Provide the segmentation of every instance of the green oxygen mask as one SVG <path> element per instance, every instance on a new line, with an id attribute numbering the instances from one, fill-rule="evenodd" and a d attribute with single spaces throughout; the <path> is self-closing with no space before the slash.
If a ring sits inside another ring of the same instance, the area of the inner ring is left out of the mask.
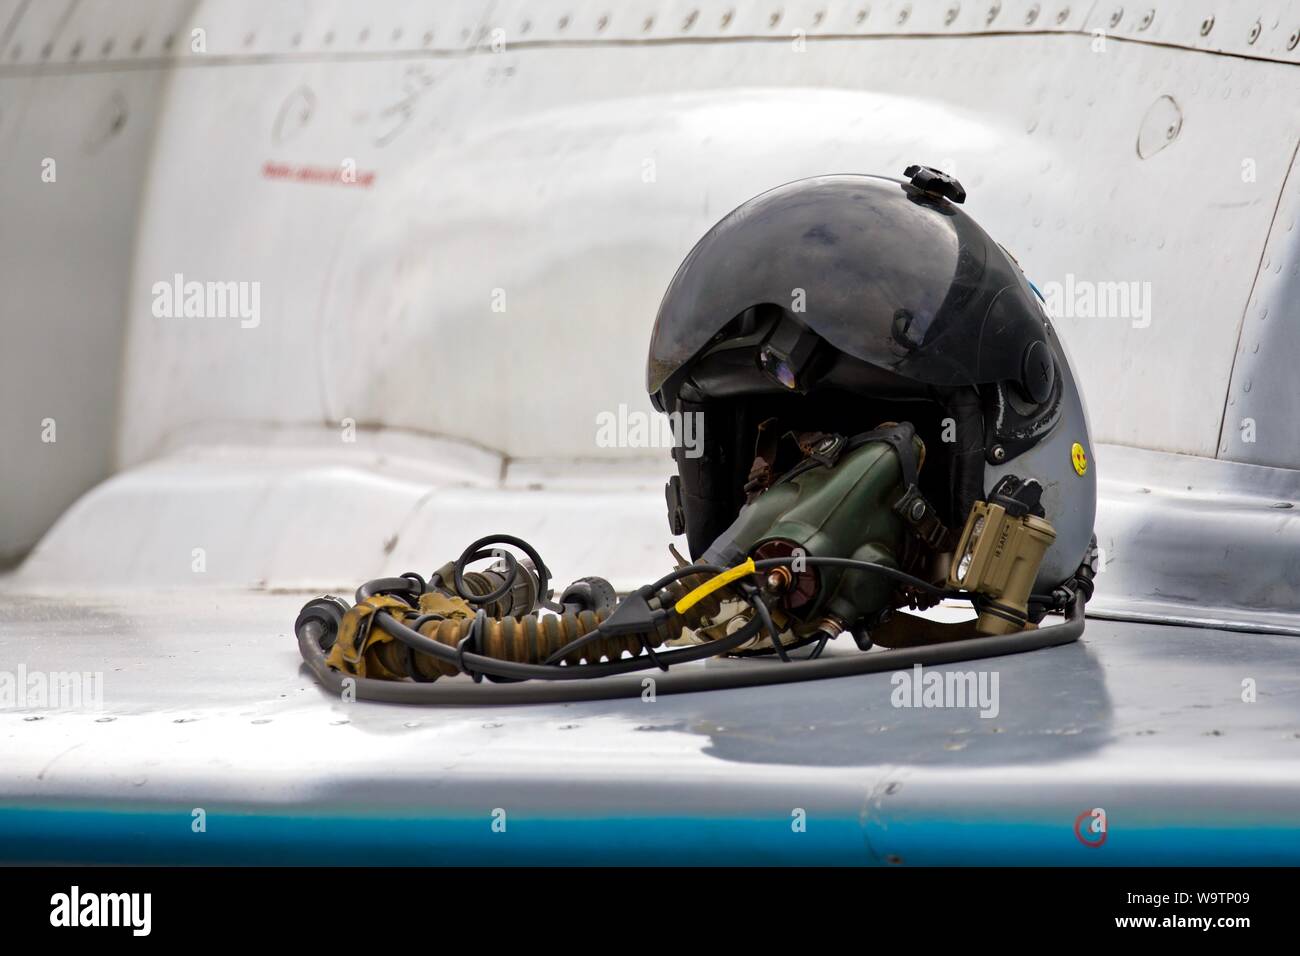
<path id="1" fill-rule="evenodd" d="M 729 568 L 748 559 L 794 558 L 788 566 L 773 567 L 764 580 L 764 589 L 775 620 L 786 630 L 789 643 L 801 643 L 814 635 L 835 636 L 848 629 L 856 635 L 887 617 L 898 603 L 897 584 L 880 575 L 853 573 L 820 559 L 850 559 L 900 569 L 907 536 L 917 530 L 922 510 L 942 529 L 915 485 L 915 474 L 924 456 L 924 445 L 909 425 L 882 427 L 849 440 L 835 434 L 819 438 L 806 457 L 744 506 L 731 526 L 716 539 L 700 561 Z"/>

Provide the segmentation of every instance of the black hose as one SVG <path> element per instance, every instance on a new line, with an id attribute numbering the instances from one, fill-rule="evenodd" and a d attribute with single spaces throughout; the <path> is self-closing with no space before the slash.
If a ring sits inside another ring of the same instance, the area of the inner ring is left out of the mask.
<path id="1" fill-rule="evenodd" d="M 760 570 L 793 564 L 797 559 L 810 566 L 820 566 L 837 567 L 874 573 L 898 583 L 904 584 L 938 599 L 956 598 L 969 600 L 969 594 L 961 590 L 941 587 L 892 567 L 874 562 L 870 562 L 858 559 L 823 556 L 804 556 L 797 558 L 790 556 L 783 556 L 758 560 L 754 562 L 756 570 Z"/>
<path id="2" fill-rule="evenodd" d="M 476 644 L 484 615 L 481 608 L 468 635 L 454 648 L 427 637 L 402 621 L 383 610 L 376 611 L 372 624 L 408 647 L 408 653 L 420 652 L 438 659 L 475 679 L 472 687 L 418 686 L 428 697 L 411 696 L 415 685 L 344 675 L 328 667 L 319 640 L 327 636 L 320 615 L 305 608 L 296 625 L 296 635 L 304 658 L 323 683 L 336 685 L 341 693 L 349 680 L 359 699 L 462 703 L 477 702 L 487 694 L 504 703 L 620 697 L 642 693 L 641 681 L 627 675 L 654 668 L 667 672 L 671 665 L 716 657 L 739 647 L 764 630 L 770 635 L 773 647 L 784 663 L 791 663 L 758 588 L 743 580 L 736 582 L 742 598 L 755 610 L 752 619 L 743 627 L 724 638 L 662 653 L 650 652 L 629 658 L 574 666 L 558 664 L 565 655 L 603 637 L 603 623 L 539 664 L 514 662 L 477 653 Z M 728 686 L 748 686 L 867 673 L 923 661 L 917 656 L 956 647 L 964 650 L 953 661 L 994 655 L 1073 641 L 1082 633 L 1084 596 L 1078 595 L 1071 604 L 1065 624 L 1007 635 L 961 640 L 928 647 L 887 651 L 863 657 L 820 659 L 824 638 L 813 655 L 789 669 L 795 676 L 780 678 L 762 671 L 752 674 L 710 674 L 702 687 L 695 687 L 703 676 L 699 672 L 655 679 L 672 683 L 668 693 Z M 856 559 L 810 556 L 800 559 L 811 565 L 833 566 L 877 574 L 937 598 L 973 598 L 966 592 L 944 588 L 885 565 Z M 455 585 L 462 592 L 461 574 L 466 563 L 492 555 L 483 546 L 499 542 L 521 547 L 540 569 L 544 588 L 547 574 L 536 551 L 520 539 L 504 534 L 480 539 L 469 546 L 456 563 Z M 377 593 L 423 592 L 424 581 L 405 576 L 372 580 L 358 589 L 358 601 Z M 705 563 L 678 568 L 638 592 L 649 596 L 689 575 L 721 573 L 724 569 Z M 610 689 L 592 693 L 568 690 L 574 681 L 595 679 Z M 793 555 L 754 562 L 756 571 L 795 563 Z M 518 563 L 512 562 L 507 580 L 512 580 Z M 303 634 L 314 631 L 314 640 L 305 643 Z M 481 685 L 483 675 L 498 683 Z M 327 617 L 347 610 L 333 607 Z M 511 684 L 511 695 L 498 688 Z M 552 689 L 542 692 L 537 682 Z M 986 650 L 966 654 L 973 647 Z M 999 650 L 1009 641 L 1012 649 Z M 554 689 L 557 681 L 567 689 Z"/>
<path id="3" fill-rule="evenodd" d="M 879 651 L 849 656 L 800 661 L 794 666 L 735 664 L 655 675 L 654 694 L 686 693 L 821 680 L 906 669 L 918 664 L 931 666 L 1014 654 L 1071 643 L 1082 635 L 1084 628 L 1084 602 L 1077 599 L 1068 609 L 1064 623 L 1003 635 L 966 639 L 915 648 Z M 311 618 L 301 621 L 296 636 L 304 662 L 328 691 L 343 696 L 350 691 L 357 700 L 434 705 L 493 705 L 536 704 L 640 697 L 645 688 L 642 677 L 623 675 L 583 681 L 533 681 L 501 684 L 440 681 L 434 684 L 380 680 L 346 675 L 327 666 L 319 641 L 325 632 L 321 621 Z M 715 656 L 739 636 L 741 644 L 759 631 L 762 622 L 754 621 L 726 639 L 687 649 Z M 383 628 L 385 619 L 401 626 L 388 615 L 380 612 L 375 623 Z M 467 659 L 477 658 L 503 664 L 494 659 L 465 654 Z M 587 672 L 588 665 L 572 670 Z"/>
<path id="4" fill-rule="evenodd" d="M 487 606 L 508 594 L 513 586 L 519 567 L 518 560 L 509 552 L 496 548 L 488 550 L 489 545 L 507 544 L 524 552 L 533 563 L 538 583 L 538 599 L 544 603 L 548 602 L 550 573 L 536 550 L 526 541 L 514 535 L 494 534 L 479 538 L 468 546 L 453 565 L 453 584 L 456 594 L 475 607 Z M 507 566 L 501 586 L 487 595 L 477 596 L 467 592 L 463 577 L 468 564 L 478 560 L 494 557 L 503 559 Z"/>

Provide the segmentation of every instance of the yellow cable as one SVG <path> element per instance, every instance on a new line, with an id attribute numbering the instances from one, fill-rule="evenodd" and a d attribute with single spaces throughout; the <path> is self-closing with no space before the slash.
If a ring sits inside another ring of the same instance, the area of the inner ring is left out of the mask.
<path id="1" fill-rule="evenodd" d="M 676 613 L 682 614 L 705 597 L 739 578 L 757 572 L 753 558 L 749 558 L 743 563 L 718 574 L 691 591 L 679 600 L 674 606 Z"/>

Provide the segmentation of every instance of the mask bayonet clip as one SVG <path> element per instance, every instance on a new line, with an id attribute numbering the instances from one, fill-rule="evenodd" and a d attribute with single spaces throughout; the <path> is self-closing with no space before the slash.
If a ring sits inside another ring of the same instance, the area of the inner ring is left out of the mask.
<path id="1" fill-rule="evenodd" d="M 951 533 L 938 517 L 933 507 L 914 484 L 908 486 L 902 497 L 893 506 L 893 510 L 901 517 L 911 533 L 936 552 L 950 551 L 953 544 Z"/>

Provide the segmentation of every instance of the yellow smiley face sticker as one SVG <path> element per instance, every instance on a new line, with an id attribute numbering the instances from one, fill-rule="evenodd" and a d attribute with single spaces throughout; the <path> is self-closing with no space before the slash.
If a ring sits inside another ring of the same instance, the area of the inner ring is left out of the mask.
<path id="1" fill-rule="evenodd" d="M 1088 457 L 1083 447 L 1080 443 L 1076 442 L 1072 445 L 1071 452 L 1071 457 L 1073 466 L 1077 474 L 1081 476 L 1086 474 L 1088 467 Z"/>

